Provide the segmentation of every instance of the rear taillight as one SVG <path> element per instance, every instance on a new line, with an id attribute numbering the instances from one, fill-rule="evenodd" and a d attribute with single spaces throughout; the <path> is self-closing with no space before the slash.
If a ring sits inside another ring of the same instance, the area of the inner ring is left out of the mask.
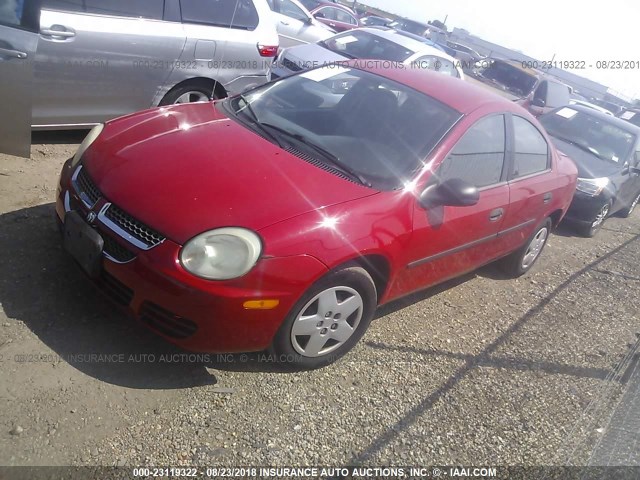
<path id="1" fill-rule="evenodd" d="M 259 53 L 262 57 L 274 57 L 276 56 L 278 51 L 278 47 L 277 45 L 275 46 L 258 44 L 257 46 Z"/>

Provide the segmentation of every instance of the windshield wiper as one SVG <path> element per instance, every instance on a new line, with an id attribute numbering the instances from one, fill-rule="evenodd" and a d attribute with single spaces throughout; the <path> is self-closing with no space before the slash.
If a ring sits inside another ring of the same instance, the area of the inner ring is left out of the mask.
<path id="1" fill-rule="evenodd" d="M 321 155 L 322 158 L 335 166 L 338 170 L 356 180 L 363 185 L 368 187 L 372 187 L 372 184 L 361 175 L 339 159 L 338 157 L 322 147 L 312 142 L 306 137 L 300 134 L 294 133 L 276 125 L 265 123 L 261 123 L 261 126 L 274 130 L 314 150 Z"/>
<path id="2" fill-rule="evenodd" d="M 247 112 L 247 116 L 252 126 L 261 134 L 271 140 L 277 145 L 281 148 L 283 148 L 282 144 L 277 137 L 267 130 L 260 122 L 251 105 L 245 98 L 243 95 L 239 95 L 238 99 L 244 101 L 244 106 L 235 110 L 232 106 L 231 109 L 239 118 L 239 112 Z"/>
<path id="3" fill-rule="evenodd" d="M 606 161 L 613 162 L 613 160 L 605 157 L 597 153 L 590 147 L 584 144 L 571 140 L 567 138 L 551 134 L 557 139 L 570 144 L 594 156 L 599 159 Z"/>

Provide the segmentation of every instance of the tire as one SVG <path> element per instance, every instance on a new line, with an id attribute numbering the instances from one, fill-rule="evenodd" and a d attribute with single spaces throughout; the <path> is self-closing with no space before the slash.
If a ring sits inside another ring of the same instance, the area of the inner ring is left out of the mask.
<path id="1" fill-rule="evenodd" d="M 598 213 L 591 223 L 583 226 L 579 227 L 578 232 L 583 236 L 587 238 L 593 238 L 602 227 L 611 212 L 612 203 L 609 201 L 603 205 Z"/>
<path id="2" fill-rule="evenodd" d="M 209 101 L 217 97 L 213 93 L 213 88 L 201 82 L 188 82 L 183 85 L 178 87 L 175 87 L 166 94 L 159 104 L 159 106 L 164 106 L 176 104 L 189 103 L 200 101 Z"/>
<path id="3" fill-rule="evenodd" d="M 357 266 L 348 266 L 328 274 L 311 286 L 294 306 L 277 332 L 269 352 L 276 362 L 290 368 L 306 370 L 320 368 L 336 361 L 353 348 L 367 330 L 377 306 L 377 294 L 374 282 L 366 270 Z"/>
<path id="4" fill-rule="evenodd" d="M 628 218 L 633 212 L 640 201 L 640 194 L 639 192 L 629 206 L 620 211 L 620 216 L 624 218 Z"/>
<path id="5" fill-rule="evenodd" d="M 535 230 L 522 247 L 500 261 L 499 266 L 505 273 L 511 277 L 516 278 L 523 275 L 529 271 L 538 259 L 547 242 L 551 232 L 552 222 L 550 218 L 546 218 Z"/>

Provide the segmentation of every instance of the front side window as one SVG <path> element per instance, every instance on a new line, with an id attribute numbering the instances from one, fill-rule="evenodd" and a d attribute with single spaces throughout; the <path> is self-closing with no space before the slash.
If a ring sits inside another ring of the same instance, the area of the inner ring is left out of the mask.
<path id="1" fill-rule="evenodd" d="M 344 23 L 353 25 L 357 25 L 357 23 L 355 19 L 347 12 L 337 9 L 332 9 L 335 10 L 334 14 L 334 18 L 338 21 Z"/>
<path id="2" fill-rule="evenodd" d="M 479 121 L 465 133 L 442 163 L 437 173 L 439 180 L 443 181 L 456 178 L 461 179 L 479 188 L 485 187 L 496 184 L 501 181 L 505 157 L 505 123 L 503 115 L 495 115 Z"/>
<path id="3" fill-rule="evenodd" d="M 429 154 L 460 117 L 460 113 L 432 98 L 411 88 L 375 74 L 356 69 L 328 66 L 281 79 L 275 83 L 255 89 L 246 95 L 232 98 L 225 104 L 232 117 L 285 149 L 294 149 L 304 159 L 313 158 L 316 164 L 320 162 L 381 190 L 389 190 L 401 187 L 413 178 Z"/>
<path id="4" fill-rule="evenodd" d="M 258 25 L 259 21 L 259 17 L 252 0 L 181 0 L 182 19 L 184 23 L 191 23 L 239 29 L 254 30 Z"/>
<path id="5" fill-rule="evenodd" d="M 9 26 L 20 27 L 22 23 L 24 4 L 24 0 L 4 0 L 0 5 L 0 24 Z"/>
<path id="6" fill-rule="evenodd" d="M 164 0 L 43 0 L 42 4 L 44 8 L 49 8 L 55 10 L 114 16 L 155 19 L 160 20 L 163 18 Z"/>
<path id="7" fill-rule="evenodd" d="M 514 141 L 514 168 L 513 177 L 516 178 L 525 176 L 544 171 L 549 168 L 549 150 L 547 142 L 537 128 L 528 121 L 521 117 L 513 116 Z"/>
<path id="8" fill-rule="evenodd" d="M 306 13 L 300 8 L 291 1 L 289 0 L 273 0 L 279 3 L 279 13 L 294 19 L 302 21 L 306 21 L 308 17 Z"/>

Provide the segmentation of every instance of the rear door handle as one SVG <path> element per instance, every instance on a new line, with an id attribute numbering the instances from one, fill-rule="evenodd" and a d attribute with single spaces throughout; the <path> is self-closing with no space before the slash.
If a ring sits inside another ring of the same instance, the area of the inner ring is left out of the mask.
<path id="1" fill-rule="evenodd" d="M 281 20 L 280 22 L 282 25 L 289 26 L 289 23 L 285 21 L 283 21 Z"/>
<path id="2" fill-rule="evenodd" d="M 504 212 L 505 211 L 501 208 L 497 208 L 497 209 L 491 211 L 490 214 L 489 218 L 491 222 L 494 222 L 498 220 L 503 216 Z"/>
<path id="3" fill-rule="evenodd" d="M 64 38 L 70 38 L 75 36 L 75 32 L 67 30 L 41 29 L 39 34 L 46 36 Z"/>
<path id="4" fill-rule="evenodd" d="M 543 202 L 544 204 L 548 204 L 552 199 L 553 198 L 553 194 L 550 192 L 548 192 L 544 194 L 543 198 Z"/>
<path id="5" fill-rule="evenodd" d="M 29 56 L 26 52 L 22 52 L 22 51 L 0 48 L 0 56 L 4 56 L 14 58 L 21 59 L 25 59 Z"/>

